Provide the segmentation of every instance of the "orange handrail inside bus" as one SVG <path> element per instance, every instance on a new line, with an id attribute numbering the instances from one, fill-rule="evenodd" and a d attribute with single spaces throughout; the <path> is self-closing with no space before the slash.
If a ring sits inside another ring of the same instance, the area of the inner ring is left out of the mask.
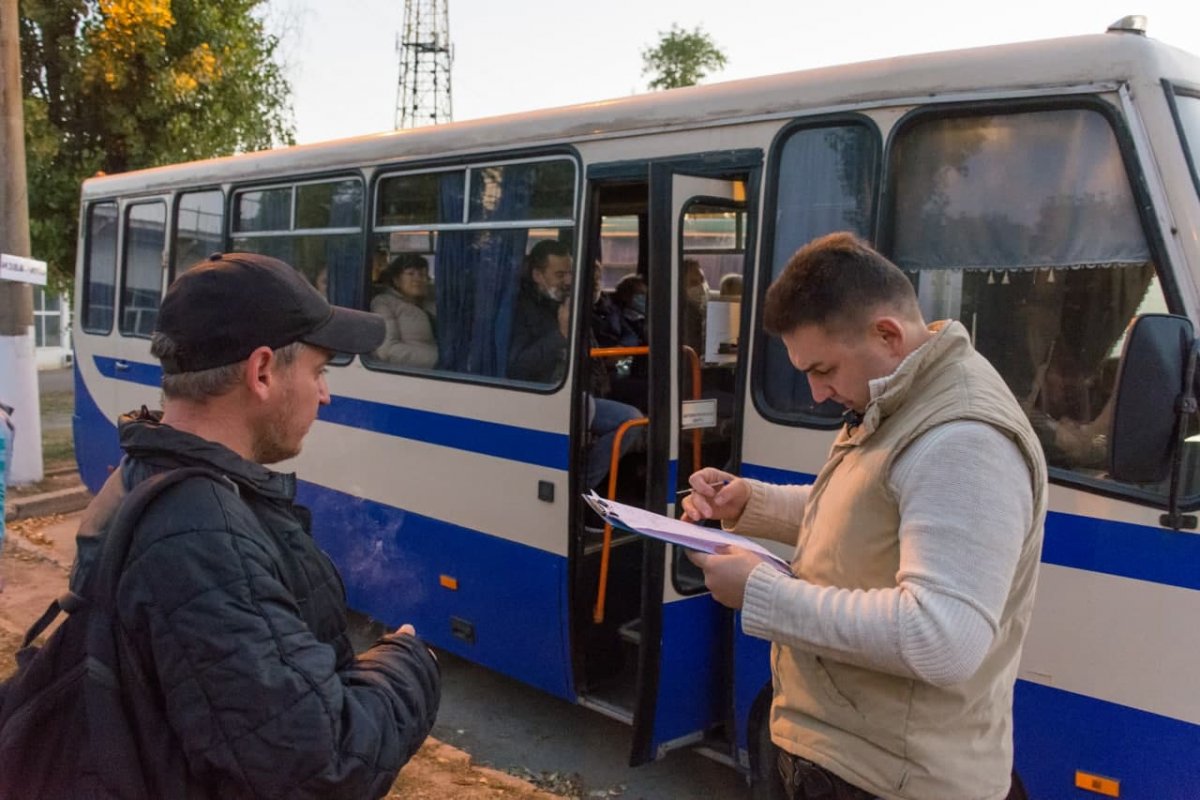
<path id="1" fill-rule="evenodd" d="M 609 522 L 605 523 L 596 603 L 593 614 L 594 624 L 603 623 L 605 616 L 608 572 L 611 552 L 612 526 Z M 619 427 L 614 438 L 610 460 L 608 498 L 615 501 L 622 439 L 632 427 L 649 425 L 649 418 L 639 418 L 626 421 Z M 692 399 L 701 399 L 701 366 L 699 358 L 694 349 L 686 345 L 682 348 L 689 361 L 692 387 Z M 648 346 L 632 347 L 592 348 L 590 354 L 592 358 L 648 355 Z M 701 459 L 701 429 L 693 429 L 692 443 L 693 451 L 692 467 L 698 470 Z"/>
<path id="2" fill-rule="evenodd" d="M 606 521 L 604 531 L 597 596 L 593 617 L 595 624 L 603 623 L 605 615 L 606 593 L 612 534 L 612 525 Z M 648 425 L 649 418 L 638 418 L 625 421 L 618 429 L 613 441 L 610 463 L 608 493 L 608 499 L 615 500 L 617 487 L 618 471 L 622 440 L 627 432 L 634 427 Z"/>
<path id="3" fill-rule="evenodd" d="M 599 347 L 591 348 L 590 355 L 593 358 L 623 357 L 648 355 L 649 350 L 648 346 L 633 346 L 629 347 Z"/>
<path id="4" fill-rule="evenodd" d="M 684 344 L 682 348 L 690 361 L 692 382 L 692 399 L 697 400 L 701 398 L 701 367 L 700 360 L 694 349 Z M 701 436 L 702 432 L 700 428 L 695 428 L 692 435 L 693 445 L 692 469 L 696 470 L 700 468 L 701 458 Z"/>

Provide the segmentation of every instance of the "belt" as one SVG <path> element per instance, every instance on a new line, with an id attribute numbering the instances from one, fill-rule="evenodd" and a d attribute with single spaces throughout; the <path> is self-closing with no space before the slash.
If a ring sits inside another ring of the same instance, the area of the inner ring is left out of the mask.
<path id="1" fill-rule="evenodd" d="M 873 794 L 853 786 L 835 774 L 814 763 L 782 750 L 779 750 L 778 765 L 789 800 L 875 800 Z"/>

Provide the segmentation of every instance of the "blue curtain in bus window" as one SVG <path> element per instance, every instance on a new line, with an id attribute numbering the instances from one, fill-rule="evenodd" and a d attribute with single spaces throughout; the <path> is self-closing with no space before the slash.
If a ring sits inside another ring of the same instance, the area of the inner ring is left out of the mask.
<path id="1" fill-rule="evenodd" d="M 876 135 L 863 124 L 798 129 L 785 142 L 779 156 L 771 279 L 778 277 L 794 252 L 812 239 L 837 231 L 848 231 L 869 239 L 874 212 L 877 153 Z M 844 410 L 839 404 L 828 402 L 814 405 L 806 377 L 792 368 L 783 344 L 776 337 L 767 337 L 762 386 L 763 397 L 769 407 L 789 418 L 826 420 L 839 418 Z"/>
<path id="2" fill-rule="evenodd" d="M 505 375 L 515 299 L 528 236 L 528 229 L 486 229 L 470 231 L 443 231 L 439 233 L 437 251 L 437 295 L 439 350 L 439 368 L 499 378 Z M 528 215 L 534 173 L 517 171 L 506 175 L 493 197 L 497 214 L 503 219 L 519 219 Z M 443 179 L 440 201 L 446 213 L 459 213 L 463 202 L 461 176 L 449 175 Z"/>
<path id="3" fill-rule="evenodd" d="M 467 231 L 440 231 L 437 235 L 434 281 L 438 322 L 437 335 L 439 354 L 438 369 L 450 371 L 465 372 L 468 361 L 472 324 L 471 311 L 474 301 L 474 264 L 470 254 L 471 233 Z M 438 220 L 461 220 L 464 198 L 463 177 L 461 172 L 443 174 L 440 181 Z"/>
<path id="4" fill-rule="evenodd" d="M 362 284 L 363 257 L 361 236 L 356 235 L 339 235 L 328 237 L 326 244 L 326 260 L 329 298 L 334 304 L 357 308 L 358 302 L 357 294 Z M 329 228 L 357 228 L 361 226 L 363 199 L 362 185 L 357 179 L 338 182 L 331 196 Z"/>

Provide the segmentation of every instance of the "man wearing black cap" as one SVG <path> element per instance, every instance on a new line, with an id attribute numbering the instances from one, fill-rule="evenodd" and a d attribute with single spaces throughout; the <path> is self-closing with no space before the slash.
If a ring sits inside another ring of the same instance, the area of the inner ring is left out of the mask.
<path id="1" fill-rule="evenodd" d="M 161 417 L 146 412 L 124 419 L 119 436 L 127 454 L 121 472 L 126 488 L 170 468 L 200 465 L 228 477 L 228 483 L 202 477 L 185 479 L 156 498 L 137 524 L 115 603 L 121 630 L 133 650 L 121 675 L 137 737 L 147 797 L 380 798 L 433 727 L 441 684 L 436 661 L 407 624 L 356 658 L 348 641 L 344 590 L 334 566 L 312 541 L 308 510 L 294 504 L 295 477 L 263 466 L 297 455 L 320 406 L 330 402 L 324 368 L 333 353 L 366 353 L 380 346 L 384 322 L 374 314 L 331 306 L 295 269 L 277 260 L 252 254 L 217 255 L 181 275 L 165 294 L 151 348 L 162 362 L 164 407 Z"/>

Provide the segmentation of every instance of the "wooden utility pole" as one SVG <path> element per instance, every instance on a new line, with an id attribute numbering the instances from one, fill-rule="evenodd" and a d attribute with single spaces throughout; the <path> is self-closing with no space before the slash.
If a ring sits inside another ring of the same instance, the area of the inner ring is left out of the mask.
<path id="1" fill-rule="evenodd" d="M 14 442 L 11 479 L 16 484 L 39 481 L 43 476 L 39 403 L 33 330 L 32 285 L 0 280 L 0 399 L 15 408 L 16 438 Z M 0 0 L 0 253 L 24 257 L 30 257 L 30 249 L 19 40 L 18 0 Z"/>

